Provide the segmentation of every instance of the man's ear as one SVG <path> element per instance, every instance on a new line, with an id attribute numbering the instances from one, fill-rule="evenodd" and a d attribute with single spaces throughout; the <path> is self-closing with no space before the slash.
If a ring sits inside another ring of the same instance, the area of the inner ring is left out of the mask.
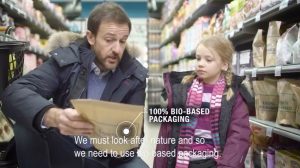
<path id="1" fill-rule="evenodd" d="M 95 36 L 91 31 L 87 30 L 86 35 L 88 42 L 92 47 L 95 43 L 96 37 Z"/>

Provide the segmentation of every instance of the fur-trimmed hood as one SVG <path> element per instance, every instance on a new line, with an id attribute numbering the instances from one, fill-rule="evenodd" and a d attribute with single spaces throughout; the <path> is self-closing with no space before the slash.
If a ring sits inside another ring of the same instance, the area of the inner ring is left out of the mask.
<path id="1" fill-rule="evenodd" d="M 80 34 L 72 32 L 66 31 L 60 31 L 62 32 L 57 32 L 51 35 L 45 48 L 45 52 L 47 53 L 61 47 L 66 47 L 71 43 L 84 38 L 84 36 Z M 126 50 L 128 51 L 129 55 L 136 58 L 142 55 L 143 52 L 141 47 L 132 43 L 127 43 L 126 46 Z"/>

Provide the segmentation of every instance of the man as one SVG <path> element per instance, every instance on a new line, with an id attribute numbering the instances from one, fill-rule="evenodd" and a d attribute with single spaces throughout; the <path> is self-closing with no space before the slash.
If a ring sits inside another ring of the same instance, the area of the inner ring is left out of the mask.
<path id="1" fill-rule="evenodd" d="M 2 97 L 4 113 L 16 121 L 14 128 L 19 166 L 23 168 L 106 168 L 139 168 L 148 167 L 139 157 L 127 158 L 99 157 L 98 158 L 84 157 L 75 157 L 74 151 L 87 150 L 95 149 L 92 147 L 84 147 L 74 143 L 74 136 L 79 135 L 85 136 L 90 135 L 93 131 L 93 125 L 82 119 L 78 112 L 74 109 L 70 108 L 70 100 L 77 98 L 86 98 L 140 105 L 144 104 L 147 71 L 136 59 L 130 56 L 125 48 L 127 39 L 131 30 L 131 23 L 128 17 L 122 8 L 116 4 L 111 2 L 107 2 L 99 5 L 92 11 L 88 19 L 86 36 L 83 40 L 72 43 L 67 47 L 62 47 L 50 52 L 51 58 L 35 70 L 32 71 L 15 82 L 7 88 Z M 52 98 L 53 102 L 48 100 Z"/>

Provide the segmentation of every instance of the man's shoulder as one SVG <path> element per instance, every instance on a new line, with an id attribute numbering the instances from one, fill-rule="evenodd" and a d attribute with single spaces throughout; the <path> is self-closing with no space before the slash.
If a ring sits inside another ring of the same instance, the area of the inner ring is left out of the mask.
<path id="1" fill-rule="evenodd" d="M 133 64 L 137 67 L 134 72 L 133 75 L 138 79 L 143 82 L 144 81 L 146 80 L 148 74 L 148 70 L 135 58 L 133 58 Z"/>
<path id="2" fill-rule="evenodd" d="M 75 63 L 80 62 L 78 51 L 78 45 L 75 43 L 71 43 L 69 46 L 65 47 L 60 47 L 50 52 L 49 53 L 50 57 L 51 57 L 57 62 L 60 67 L 62 67 Z"/>

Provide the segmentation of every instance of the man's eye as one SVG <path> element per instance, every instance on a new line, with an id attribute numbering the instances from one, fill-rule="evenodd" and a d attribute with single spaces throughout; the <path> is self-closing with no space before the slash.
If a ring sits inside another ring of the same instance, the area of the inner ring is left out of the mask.
<path id="1" fill-rule="evenodd" d="M 106 39 L 106 42 L 110 43 L 111 42 L 114 40 L 110 39 Z"/>
<path id="2" fill-rule="evenodd" d="M 207 62 L 212 62 L 212 60 L 207 60 Z"/>
<path id="3" fill-rule="evenodd" d="M 120 43 L 125 44 L 126 42 L 126 40 L 121 40 Z"/>

